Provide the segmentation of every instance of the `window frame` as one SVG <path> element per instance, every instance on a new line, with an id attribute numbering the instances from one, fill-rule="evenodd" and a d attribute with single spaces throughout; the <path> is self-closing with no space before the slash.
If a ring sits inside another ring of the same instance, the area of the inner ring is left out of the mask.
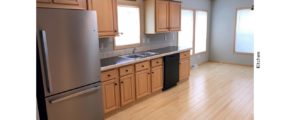
<path id="1" fill-rule="evenodd" d="M 181 8 L 181 13 L 183 9 L 184 10 L 189 10 L 193 12 L 193 21 L 194 19 L 193 23 L 193 27 L 192 25 L 193 29 L 193 33 L 192 36 L 193 34 L 192 38 L 193 36 L 192 45 L 192 50 L 191 48 L 192 54 L 190 54 L 191 56 L 195 55 L 195 51 L 194 46 L 195 48 L 194 44 L 195 46 L 194 42 L 195 44 L 195 14 L 196 10 L 194 9 L 185 8 Z M 179 46 L 179 32 L 177 32 L 177 42 Z M 182 20 L 179 21 L 182 22 Z M 182 32 L 182 27 L 181 30 Z M 182 16 L 181 17 L 182 19 Z"/>
<path id="2" fill-rule="evenodd" d="M 130 48 L 140 47 L 141 46 L 142 32 L 142 23 L 140 22 L 142 22 L 141 18 L 142 20 L 141 14 L 142 16 L 142 12 L 140 4 L 135 1 L 118 1 L 117 6 L 117 7 L 120 6 L 125 6 L 129 7 L 138 8 L 139 10 L 139 15 L 140 31 L 140 36 L 139 43 L 134 44 L 126 45 L 117 46 L 115 40 L 116 40 L 114 36 L 113 38 L 113 48 L 114 50 L 118 50 Z M 118 22 L 118 17 L 117 18 L 117 24 Z M 117 15 L 118 16 L 118 12 Z M 120 33 L 116 33 L 118 34 Z M 118 36 L 120 35 L 116 35 Z"/>
<path id="3" fill-rule="evenodd" d="M 238 11 L 241 10 L 247 9 L 251 9 L 251 7 L 242 7 L 240 8 L 236 8 L 235 16 L 234 21 L 234 27 L 235 25 L 234 30 L 234 36 L 233 40 L 234 38 L 233 48 L 233 52 L 234 54 L 249 55 L 254 55 L 254 50 L 253 53 L 239 52 L 236 51 L 236 39 L 237 25 L 237 21 Z"/>
<path id="4" fill-rule="evenodd" d="M 194 51 L 193 49 L 193 55 L 195 55 L 204 54 L 208 52 L 208 46 L 209 40 L 208 39 L 209 31 L 208 33 L 209 29 L 208 30 L 209 26 L 209 14 L 208 10 L 200 9 L 196 9 L 194 15 L 195 15 L 194 18 L 195 22 L 194 20 L 194 49 L 193 47 Z M 206 47 L 205 51 L 201 52 L 195 53 L 195 45 L 196 41 L 195 36 L 196 36 L 195 34 L 196 28 L 195 23 L 196 25 L 196 12 L 198 11 L 202 11 L 207 13 L 207 26 L 206 30 L 207 28 L 206 35 Z"/>

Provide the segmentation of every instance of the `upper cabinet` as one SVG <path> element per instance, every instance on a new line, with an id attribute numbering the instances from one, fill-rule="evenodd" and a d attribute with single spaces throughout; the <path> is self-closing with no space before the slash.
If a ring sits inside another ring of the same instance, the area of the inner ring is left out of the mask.
<path id="1" fill-rule="evenodd" d="M 156 8 L 155 6 L 156 12 L 155 10 L 156 18 L 156 25 L 155 25 L 157 33 L 158 32 L 165 32 L 169 31 L 169 13 L 168 15 L 169 7 L 169 1 L 163 1 L 160 0 L 156 1 Z"/>
<path id="2" fill-rule="evenodd" d="M 170 2 L 169 7 L 169 11 L 170 11 L 169 13 L 170 21 L 169 25 L 170 23 L 169 27 L 170 25 L 170 31 L 180 31 L 181 29 L 181 3 L 179 2 Z"/>
<path id="3" fill-rule="evenodd" d="M 181 2 L 176 1 L 162 0 L 146 0 L 144 1 L 145 5 L 145 33 L 148 34 L 153 34 L 163 32 L 180 31 L 181 21 Z"/>
<path id="4" fill-rule="evenodd" d="M 97 14 L 98 29 L 99 37 L 111 37 L 116 36 L 117 32 L 118 34 L 117 21 L 117 0 L 88 0 L 88 6 L 89 10 L 95 10 Z"/>
<path id="5" fill-rule="evenodd" d="M 57 8 L 72 9 L 87 9 L 87 0 L 37 0 L 37 7 L 50 8 Z"/>

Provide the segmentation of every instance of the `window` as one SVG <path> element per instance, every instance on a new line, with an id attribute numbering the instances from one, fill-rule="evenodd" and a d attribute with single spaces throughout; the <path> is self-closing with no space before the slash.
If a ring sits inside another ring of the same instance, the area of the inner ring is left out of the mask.
<path id="1" fill-rule="evenodd" d="M 181 13 L 181 30 L 178 34 L 178 44 L 179 46 L 190 47 L 192 48 L 193 46 L 193 32 L 194 22 L 193 24 L 194 20 L 194 14 L 193 10 L 182 10 Z M 191 56 L 192 54 L 192 49 L 191 51 Z"/>
<path id="2" fill-rule="evenodd" d="M 115 37 L 115 48 L 121 48 L 132 47 L 140 44 L 140 16 L 139 7 L 135 6 L 119 5 L 118 6 L 117 10 L 118 12 L 118 26 L 119 36 Z"/>
<path id="3" fill-rule="evenodd" d="M 253 25 L 254 27 L 253 20 L 253 11 L 250 9 L 241 9 L 237 11 L 236 25 L 235 42 L 235 52 L 242 53 L 253 53 L 254 49 L 253 31 Z"/>
<path id="4" fill-rule="evenodd" d="M 198 11 L 197 9 L 196 13 L 195 28 L 195 45 L 194 50 L 195 48 L 195 54 L 203 52 L 206 52 L 207 44 L 207 12 L 205 11 Z"/>

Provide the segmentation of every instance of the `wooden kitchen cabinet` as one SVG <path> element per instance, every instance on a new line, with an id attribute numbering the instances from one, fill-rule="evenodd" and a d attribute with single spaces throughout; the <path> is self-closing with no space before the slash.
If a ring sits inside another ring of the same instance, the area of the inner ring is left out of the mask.
<path id="1" fill-rule="evenodd" d="M 180 57 L 179 72 L 179 81 L 181 82 L 189 79 L 190 71 L 190 67 L 191 69 L 190 64 L 190 51 L 185 51 L 187 52 L 180 53 Z"/>
<path id="2" fill-rule="evenodd" d="M 146 0 L 144 1 L 145 5 L 145 33 L 148 34 L 153 34 L 163 32 L 180 31 L 181 25 L 181 2 L 177 1 L 161 0 Z"/>
<path id="3" fill-rule="evenodd" d="M 87 0 L 37 0 L 37 7 L 48 8 L 54 8 L 69 9 L 87 9 Z"/>
<path id="4" fill-rule="evenodd" d="M 136 98 L 138 99 L 146 96 L 150 94 L 151 94 L 151 86 L 150 69 L 150 62 L 148 61 L 144 61 L 146 62 L 143 62 L 135 64 L 135 68 L 136 72 L 135 74 L 136 82 Z"/>
<path id="5" fill-rule="evenodd" d="M 148 95 L 151 94 L 151 84 L 150 75 L 150 71 L 148 68 L 147 70 L 143 70 L 138 72 L 136 72 L 136 95 L 137 99 L 139 99 Z"/>
<path id="6" fill-rule="evenodd" d="M 179 2 L 170 2 L 169 8 L 170 12 L 169 11 L 170 16 L 169 14 L 170 18 L 170 31 L 180 31 L 181 29 L 181 3 Z"/>
<path id="7" fill-rule="evenodd" d="M 117 0 L 88 0 L 88 6 L 89 10 L 92 10 L 96 11 L 97 14 L 98 30 L 99 37 L 112 37 L 116 36 L 118 32 L 117 17 Z"/>
<path id="8" fill-rule="evenodd" d="M 156 3 L 156 31 L 159 32 L 165 32 L 169 31 L 169 13 L 168 15 L 169 9 L 169 1 L 165 1 L 157 0 Z"/>
<path id="9" fill-rule="evenodd" d="M 113 111 L 119 108 L 127 105 L 136 101 L 137 100 L 141 100 L 152 93 L 162 90 L 163 86 L 164 78 L 164 69 L 163 65 L 164 65 L 162 56 L 161 58 L 156 58 L 133 64 L 131 64 L 117 68 L 112 69 L 101 72 L 101 77 L 104 106 L 104 110 L 107 115 Z M 179 77 L 180 81 L 186 80 L 189 78 L 190 70 L 190 51 L 187 51 L 180 53 Z"/>
<path id="10" fill-rule="evenodd" d="M 134 74 L 130 74 L 125 76 L 124 76 L 120 78 L 120 87 L 121 93 L 120 91 L 121 95 L 121 106 L 122 106 L 126 105 L 135 101 L 135 81 Z"/>
<path id="11" fill-rule="evenodd" d="M 103 102 L 104 112 L 107 113 L 116 109 L 119 108 L 120 104 L 120 100 L 119 83 L 118 79 L 115 78 L 115 79 L 110 80 L 102 83 L 103 100 Z"/>
<path id="12" fill-rule="evenodd" d="M 37 3 L 51 3 L 53 1 L 51 0 L 37 0 Z"/>
<path id="13" fill-rule="evenodd" d="M 163 66 L 156 66 L 158 67 L 153 67 L 151 70 L 151 84 L 152 82 L 151 87 L 152 88 L 151 91 L 153 92 L 160 91 L 163 87 Z"/>

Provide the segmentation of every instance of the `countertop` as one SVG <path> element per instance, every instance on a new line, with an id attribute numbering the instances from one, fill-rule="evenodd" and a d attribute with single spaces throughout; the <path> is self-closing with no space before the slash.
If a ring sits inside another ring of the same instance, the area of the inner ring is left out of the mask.
<path id="1" fill-rule="evenodd" d="M 191 50 L 193 48 L 187 47 L 174 46 L 171 46 L 167 47 L 156 49 L 145 51 L 142 52 L 154 52 L 158 54 L 151 56 L 150 56 L 143 58 L 126 58 L 119 56 L 107 58 L 101 59 L 101 71 L 103 71 L 118 67 L 127 65 L 148 60 L 165 56 L 173 54 L 178 53 L 185 51 Z"/>

